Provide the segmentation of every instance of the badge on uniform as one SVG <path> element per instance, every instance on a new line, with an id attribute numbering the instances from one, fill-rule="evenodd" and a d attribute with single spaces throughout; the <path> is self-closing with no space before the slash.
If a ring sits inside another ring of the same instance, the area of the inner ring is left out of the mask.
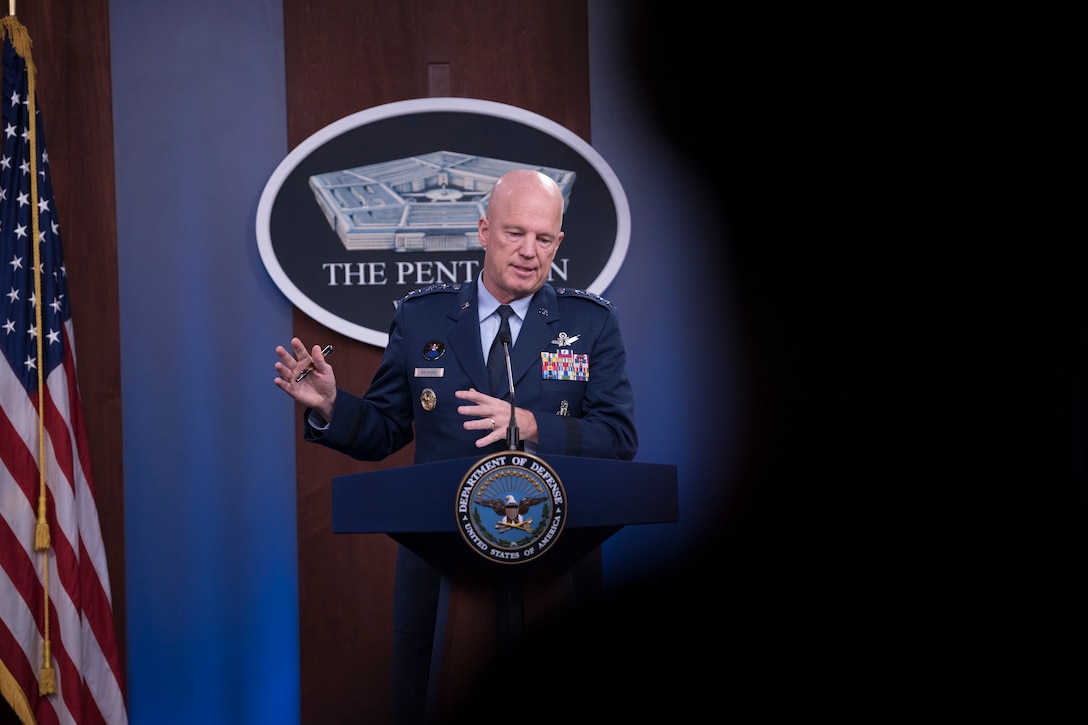
<path id="1" fill-rule="evenodd" d="M 588 381 L 589 373 L 588 354 L 575 354 L 569 349 L 562 349 L 555 352 L 541 352 L 542 368 L 542 379 L 551 380 Z"/>
<path id="2" fill-rule="evenodd" d="M 439 359 L 445 353 L 445 345 L 439 340 L 433 339 L 424 344 L 422 351 L 422 355 L 424 359 L 431 361 Z"/>
<path id="3" fill-rule="evenodd" d="M 564 348 L 568 347 L 580 339 L 580 335 L 576 335 L 572 337 L 568 336 L 566 332 L 560 332 L 557 338 L 552 340 L 551 344 L 557 345 L 560 348 Z"/>

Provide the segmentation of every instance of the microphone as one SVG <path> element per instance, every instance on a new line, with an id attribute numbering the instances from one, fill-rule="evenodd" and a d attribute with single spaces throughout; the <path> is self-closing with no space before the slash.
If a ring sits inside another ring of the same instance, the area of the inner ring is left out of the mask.
<path id="1" fill-rule="evenodd" d="M 502 343 L 504 352 L 510 393 L 510 400 L 511 406 L 507 436 L 507 442 L 509 450 L 521 450 L 519 442 L 519 430 L 517 425 L 515 412 L 516 408 L 512 367 L 510 355 L 511 337 L 509 330 L 500 330 L 499 335 L 500 342 Z"/>

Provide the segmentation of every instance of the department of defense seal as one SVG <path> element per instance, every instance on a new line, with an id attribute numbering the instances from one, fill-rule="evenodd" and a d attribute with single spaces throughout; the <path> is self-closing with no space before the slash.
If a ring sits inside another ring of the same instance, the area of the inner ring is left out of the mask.
<path id="1" fill-rule="evenodd" d="M 532 454 L 513 450 L 483 457 L 465 475 L 458 489 L 455 504 L 458 527 L 465 542 L 479 555 L 501 564 L 518 564 L 537 559 L 554 545 L 563 529 L 567 514 L 566 496 L 560 479 L 546 462 Z"/>

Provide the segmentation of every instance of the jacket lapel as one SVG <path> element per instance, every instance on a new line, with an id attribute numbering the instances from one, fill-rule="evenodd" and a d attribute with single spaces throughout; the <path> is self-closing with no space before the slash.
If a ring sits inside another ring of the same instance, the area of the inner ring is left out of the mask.
<path id="1" fill-rule="evenodd" d="M 519 335 L 512 352 L 512 364 L 515 386 L 535 370 L 538 376 L 541 363 L 540 353 L 548 349 L 550 340 L 554 337 L 550 326 L 558 322 L 559 315 L 554 288 L 546 285 L 536 293 L 530 303 Z"/>
<path id="2" fill-rule="evenodd" d="M 463 287 L 458 296 L 456 305 L 451 308 L 449 316 L 453 321 L 448 337 L 451 350 L 466 373 L 473 387 L 480 391 L 485 392 L 489 390 L 489 379 L 481 348 L 477 301 L 476 281 Z"/>

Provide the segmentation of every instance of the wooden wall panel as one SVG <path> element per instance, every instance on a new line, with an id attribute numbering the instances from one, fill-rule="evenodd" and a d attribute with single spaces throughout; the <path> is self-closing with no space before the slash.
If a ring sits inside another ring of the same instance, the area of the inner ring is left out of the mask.
<path id="1" fill-rule="evenodd" d="M 518 106 L 545 116 L 589 141 L 588 19 L 585 0 L 537 0 L 518 2 L 467 0 L 387 2 L 372 0 L 284 0 L 289 146 L 293 148 L 322 127 L 353 113 L 394 101 L 441 95 L 475 98 Z M 395 544 L 385 535 L 332 536 L 330 519 L 331 503 L 330 480 L 333 476 L 410 464 L 414 450 L 410 447 L 379 463 L 363 463 L 302 442 L 300 418 L 297 444 L 302 723 L 389 722 L 392 596 Z M 343 338 L 295 309 L 295 332 L 307 345 L 330 343 L 336 345 L 335 365 L 339 384 L 357 393 L 364 391 L 379 363 L 383 349 Z"/>
<path id="2" fill-rule="evenodd" d="M 124 671 L 126 659 L 122 426 L 119 306 L 108 0 L 84 0 L 75 4 L 64 0 L 36 0 L 17 3 L 17 16 L 32 38 L 32 53 L 37 71 L 37 94 L 43 118 L 72 305 L 79 384 L 95 484 L 96 500 L 108 561 L 116 631 Z"/>

